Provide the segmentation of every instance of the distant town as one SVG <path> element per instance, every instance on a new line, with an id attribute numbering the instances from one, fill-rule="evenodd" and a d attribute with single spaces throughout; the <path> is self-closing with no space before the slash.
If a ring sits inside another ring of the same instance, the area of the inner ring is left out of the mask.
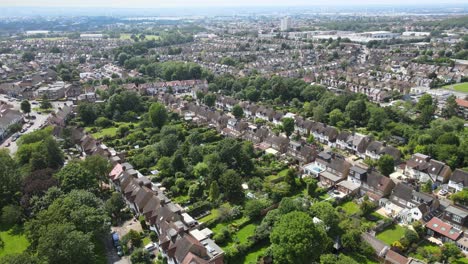
<path id="1" fill-rule="evenodd" d="M 176 16 L 177 9 L 109 9 L 107 16 L 99 9 L 64 10 L 62 15 L 52 15 L 56 10 L 40 7 L 43 16 L 33 16 L 34 8 L 6 7 L 0 23 L 0 264 L 21 263 L 41 264 L 84 263 L 232 264 L 243 263 L 345 264 L 366 263 L 416 264 L 425 263 L 468 263 L 468 7 L 454 4 L 443 7 L 334 7 L 248 8 L 183 10 Z"/>

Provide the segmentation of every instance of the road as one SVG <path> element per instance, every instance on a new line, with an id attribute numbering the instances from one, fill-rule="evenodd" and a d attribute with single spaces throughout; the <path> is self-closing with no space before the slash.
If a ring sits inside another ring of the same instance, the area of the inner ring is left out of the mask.
<path id="1" fill-rule="evenodd" d="M 24 119 L 29 122 L 33 122 L 31 126 L 27 127 L 25 122 L 23 128 L 27 130 L 21 134 L 26 134 L 36 130 L 45 124 L 47 120 L 51 114 L 39 113 L 33 109 L 39 106 L 38 102 L 34 101 L 30 101 L 31 105 L 31 111 L 30 115 L 36 116 L 36 119 Z M 11 155 L 17 152 L 17 145 L 15 140 L 14 142 L 11 136 L 0 144 L 0 147 L 9 149 Z M 0 101 L 3 101 L 13 106 L 13 109 L 20 110 L 21 101 L 9 99 L 5 98 L 6 95 L 0 94 Z M 55 112 L 59 107 L 63 107 L 65 104 L 70 105 L 72 104 L 71 100 L 66 102 L 51 102 Z"/>

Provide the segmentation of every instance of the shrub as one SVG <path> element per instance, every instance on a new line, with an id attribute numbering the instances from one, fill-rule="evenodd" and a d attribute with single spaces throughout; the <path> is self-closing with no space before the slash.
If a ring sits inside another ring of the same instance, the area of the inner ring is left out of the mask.
<path id="1" fill-rule="evenodd" d="M 97 126 L 102 128 L 106 128 L 112 126 L 113 124 L 113 122 L 107 118 L 105 117 L 100 117 L 96 119 L 94 123 Z"/>

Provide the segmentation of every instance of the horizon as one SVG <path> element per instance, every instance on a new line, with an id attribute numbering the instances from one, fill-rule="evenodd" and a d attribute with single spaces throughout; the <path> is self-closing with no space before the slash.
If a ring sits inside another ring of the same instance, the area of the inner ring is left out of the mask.
<path id="1" fill-rule="evenodd" d="M 106 0 L 70 0 L 65 2 L 52 0 L 40 0 L 36 1 L 28 0 L 2 0 L 0 6 L 7 8 L 33 8 L 37 7 L 44 8 L 90 8 L 135 9 L 148 8 L 152 9 L 165 8 L 186 8 L 190 7 L 207 8 L 227 8 L 231 7 L 252 8 L 285 7 L 289 8 L 300 7 L 351 7 L 374 6 L 378 7 L 387 6 L 397 7 L 398 6 L 407 7 L 455 5 L 460 5 L 464 6 L 468 5 L 467 1 L 457 0 L 447 0 L 442 2 L 433 0 L 426 1 L 422 0 L 409 1 L 400 0 L 390 1 L 392 0 L 379 1 L 333 0 L 327 1 L 326 4 L 322 2 L 299 0 L 294 0 L 286 2 L 278 0 L 239 0 L 234 2 L 226 0 L 206 0 L 196 1 L 178 0 L 174 0 L 169 3 L 159 0 L 152 1 L 150 0 L 136 0 L 132 1 L 122 0 L 118 1 Z"/>

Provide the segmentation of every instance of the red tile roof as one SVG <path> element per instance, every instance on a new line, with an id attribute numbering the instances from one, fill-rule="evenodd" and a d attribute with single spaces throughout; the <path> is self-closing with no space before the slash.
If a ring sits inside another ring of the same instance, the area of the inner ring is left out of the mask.
<path id="1" fill-rule="evenodd" d="M 454 241 L 458 239 L 462 233 L 462 231 L 454 228 L 454 227 L 449 224 L 444 222 L 438 218 L 434 216 L 426 225 L 426 227 L 450 239 Z"/>
<path id="2" fill-rule="evenodd" d="M 408 263 L 408 259 L 407 258 L 392 250 L 389 250 L 386 255 L 386 262 L 388 262 L 394 264 L 404 264 Z"/>
<path id="3" fill-rule="evenodd" d="M 456 99 L 456 103 L 460 106 L 465 107 L 463 108 L 468 108 L 468 101 L 466 100 L 460 99 Z"/>

